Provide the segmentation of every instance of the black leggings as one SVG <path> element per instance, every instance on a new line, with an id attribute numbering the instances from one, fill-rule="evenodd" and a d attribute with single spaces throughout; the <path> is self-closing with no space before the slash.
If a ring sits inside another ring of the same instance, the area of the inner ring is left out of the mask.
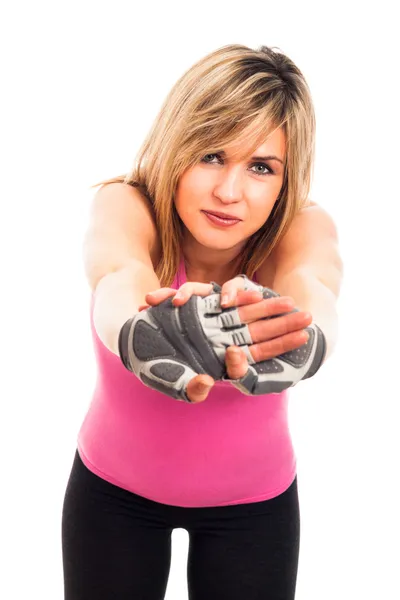
<path id="1" fill-rule="evenodd" d="M 147 499 L 109 483 L 91 472 L 76 453 L 64 500 L 62 520 L 62 533 L 65 600 L 163 600 L 167 587 L 171 557 L 171 534 L 174 528 L 183 528 L 189 532 L 187 579 L 190 600 L 293 600 L 295 595 L 300 539 L 300 519 L 297 484 L 297 477 L 286 492 L 272 499 L 254 503 L 215 507 L 192 508 L 166 505 Z"/>

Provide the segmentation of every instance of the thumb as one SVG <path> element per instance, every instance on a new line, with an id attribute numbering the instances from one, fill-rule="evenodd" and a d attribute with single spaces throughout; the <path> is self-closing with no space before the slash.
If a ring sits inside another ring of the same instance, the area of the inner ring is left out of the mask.
<path id="1" fill-rule="evenodd" d="M 249 367 L 247 357 L 243 351 L 239 347 L 235 346 L 229 346 L 226 351 L 225 358 L 225 363 L 227 371 L 228 377 L 231 379 L 239 379 L 243 377 L 247 372 Z"/>
<path id="2" fill-rule="evenodd" d="M 141 311 L 146 309 L 151 307 L 149 306 L 151 305 L 145 304 L 144 305 L 140 305 L 138 308 L 138 312 L 142 312 Z"/>
<path id="3" fill-rule="evenodd" d="M 191 402 L 195 403 L 204 401 L 207 397 L 214 384 L 214 379 L 210 376 L 206 374 L 202 374 L 194 377 L 188 384 L 186 389 L 186 393 Z"/>

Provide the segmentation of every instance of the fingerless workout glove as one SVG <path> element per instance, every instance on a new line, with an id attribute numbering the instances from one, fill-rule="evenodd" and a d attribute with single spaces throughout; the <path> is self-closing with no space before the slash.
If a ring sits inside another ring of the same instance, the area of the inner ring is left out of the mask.
<path id="1" fill-rule="evenodd" d="M 189 381 L 198 374 L 207 373 L 216 380 L 221 380 L 225 372 L 224 356 L 227 346 L 238 343 L 236 331 L 226 329 L 232 322 L 231 316 L 222 312 L 220 306 L 220 294 L 212 293 L 205 297 L 194 295 L 181 307 L 174 307 L 171 297 L 158 305 L 141 311 L 123 325 L 119 335 L 118 346 L 121 359 L 126 368 L 136 374 L 144 384 L 176 399 L 190 402 L 185 391 Z"/>
<path id="2" fill-rule="evenodd" d="M 284 390 L 295 385 L 300 381 L 311 377 L 318 371 L 324 360 L 326 352 L 326 338 L 317 324 L 313 323 L 305 329 L 309 336 L 308 341 L 299 348 L 290 351 L 268 360 L 257 362 L 253 359 L 248 347 L 249 342 L 241 348 L 246 354 L 249 364 L 249 368 L 247 372 L 242 378 L 235 380 L 224 377 L 223 380 L 231 381 L 234 386 L 244 393 L 250 395 L 255 395 L 275 393 L 280 393 Z M 281 296 L 272 290 L 257 284 L 250 280 L 244 275 L 238 275 L 244 278 L 245 282 L 244 290 L 260 291 L 264 298 L 276 297 Z M 245 336 L 252 339 L 247 325 L 242 325 L 246 330 Z M 237 308 L 229 309 L 233 313 L 238 312 Z M 299 312 L 297 308 L 290 312 Z M 266 318 L 277 318 L 279 315 Z M 234 319 L 239 319 L 238 314 Z"/>
<path id="3" fill-rule="evenodd" d="M 325 337 L 316 324 L 308 326 L 309 340 L 300 348 L 265 361 L 255 363 L 247 346 L 253 343 L 247 324 L 241 323 L 237 307 L 224 309 L 220 305 L 221 286 L 213 282 L 213 292 L 205 297 L 194 295 L 182 306 L 175 308 L 170 297 L 158 305 L 142 311 L 127 321 L 121 329 L 118 341 L 119 354 L 125 367 L 136 375 L 146 385 L 176 399 L 189 402 L 186 391 L 189 381 L 198 374 L 207 373 L 216 380 L 229 381 L 242 392 L 251 395 L 277 393 L 315 374 L 322 363 L 325 353 Z M 240 346 L 248 358 L 249 368 L 245 376 L 237 380 L 231 380 L 226 376 L 225 357 L 226 348 L 231 345 Z M 280 295 L 273 291 L 256 284 L 245 277 L 245 288 L 262 292 L 265 299 Z"/>

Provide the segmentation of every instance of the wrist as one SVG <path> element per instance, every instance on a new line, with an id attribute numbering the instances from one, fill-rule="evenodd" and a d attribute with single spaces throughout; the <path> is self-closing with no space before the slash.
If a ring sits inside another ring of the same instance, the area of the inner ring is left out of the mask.
<path id="1" fill-rule="evenodd" d="M 132 329 L 132 324 L 134 320 L 134 317 L 131 317 L 125 322 L 119 332 L 118 337 L 117 343 L 118 353 L 121 360 L 126 369 L 132 372 L 132 367 L 129 356 L 129 349 L 132 343 L 132 337 L 131 333 Z"/>

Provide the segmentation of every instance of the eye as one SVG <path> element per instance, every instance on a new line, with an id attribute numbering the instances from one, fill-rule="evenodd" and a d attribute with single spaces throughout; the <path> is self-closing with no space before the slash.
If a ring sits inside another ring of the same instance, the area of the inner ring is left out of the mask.
<path id="1" fill-rule="evenodd" d="M 214 154 L 210 153 L 211 154 L 206 154 L 201 160 L 201 162 L 211 163 L 213 161 L 207 160 L 207 157 L 218 157 L 220 163 L 221 161 L 221 159 L 219 155 L 218 154 Z"/>
<path id="2" fill-rule="evenodd" d="M 264 175 L 273 174 L 273 172 L 272 170 L 267 164 L 263 163 L 255 163 L 251 166 L 254 167 L 260 167 L 264 169 L 267 169 L 267 171 L 263 171 L 261 172 L 259 171 L 255 173 L 259 175 Z"/>
<path id="3" fill-rule="evenodd" d="M 256 167 L 260 167 L 266 171 L 253 171 L 256 175 L 265 176 L 274 174 L 274 171 L 265 163 L 259 162 L 261 163 L 254 163 L 250 168 Z M 213 157 L 217 158 L 217 162 L 221 164 L 223 162 L 222 158 L 219 154 L 215 153 L 209 153 L 204 156 L 200 161 L 209 164 L 215 164 Z"/>

